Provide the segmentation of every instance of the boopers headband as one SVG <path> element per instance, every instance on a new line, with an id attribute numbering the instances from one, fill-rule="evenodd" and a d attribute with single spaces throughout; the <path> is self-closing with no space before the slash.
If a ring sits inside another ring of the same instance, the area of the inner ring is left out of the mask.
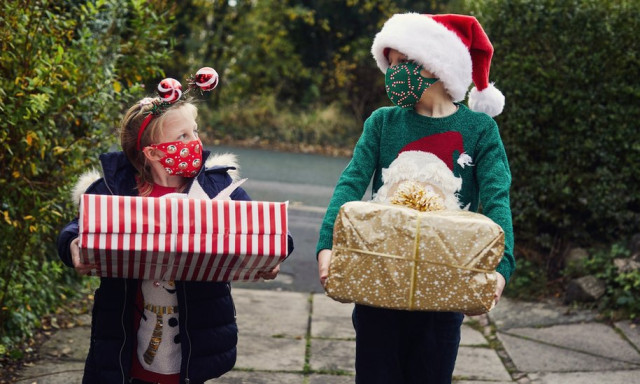
<path id="1" fill-rule="evenodd" d="M 145 98 L 140 102 L 141 106 L 151 104 L 153 105 L 149 110 L 147 115 L 141 124 L 138 134 L 136 148 L 141 151 L 141 138 L 146 128 L 153 118 L 160 115 L 171 105 L 178 101 L 182 96 L 187 94 L 193 89 L 200 89 L 201 92 L 207 92 L 213 90 L 218 84 L 219 77 L 215 69 L 208 67 L 204 67 L 197 71 L 195 75 L 187 78 L 188 88 L 183 94 L 181 83 L 173 78 L 165 78 L 158 84 L 157 91 L 159 98 Z"/>

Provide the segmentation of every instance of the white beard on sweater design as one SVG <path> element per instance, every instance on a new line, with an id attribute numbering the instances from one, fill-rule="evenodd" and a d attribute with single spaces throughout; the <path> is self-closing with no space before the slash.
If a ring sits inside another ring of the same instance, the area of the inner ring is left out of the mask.
<path id="1" fill-rule="evenodd" d="M 179 330 L 178 307 L 175 285 L 174 281 L 161 281 L 143 280 L 141 286 L 144 302 L 144 316 L 141 318 L 137 335 L 137 354 L 139 362 L 146 370 L 162 374 L 172 374 L 179 373 L 181 362 L 181 351 Z"/>
<path id="2" fill-rule="evenodd" d="M 382 169 L 382 178 L 383 184 L 378 190 L 373 199 L 374 202 L 390 202 L 396 190 L 405 182 L 415 182 L 423 187 L 426 191 L 434 192 L 441 197 L 445 209 L 452 210 L 457 210 L 461 209 L 457 193 L 460 189 L 462 185 L 462 179 L 454 176 L 452 172 L 442 160 L 432 153 L 420 151 L 407 151 L 399 154 L 397 158 L 386 168 Z"/>

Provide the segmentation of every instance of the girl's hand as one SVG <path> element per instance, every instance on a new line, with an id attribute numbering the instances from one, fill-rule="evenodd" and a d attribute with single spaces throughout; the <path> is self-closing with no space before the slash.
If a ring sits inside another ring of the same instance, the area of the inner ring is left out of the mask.
<path id="1" fill-rule="evenodd" d="M 329 267 L 332 255 L 332 251 L 328 249 L 323 249 L 318 254 L 318 269 L 320 282 L 324 288 L 329 272 Z"/>
<path id="2" fill-rule="evenodd" d="M 278 265 L 268 272 L 259 272 L 257 276 L 265 280 L 272 280 L 276 278 L 280 270 L 280 264 L 278 264 Z"/>
<path id="3" fill-rule="evenodd" d="M 96 266 L 92 264 L 82 264 L 80 260 L 79 239 L 78 237 L 71 242 L 70 246 L 70 250 L 74 267 L 77 272 L 82 275 L 89 275 L 92 269 L 96 269 Z"/>

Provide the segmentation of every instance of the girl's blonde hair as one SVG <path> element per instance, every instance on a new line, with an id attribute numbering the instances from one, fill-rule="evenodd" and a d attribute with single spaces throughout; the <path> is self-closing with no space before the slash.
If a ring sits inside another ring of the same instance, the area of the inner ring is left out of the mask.
<path id="1" fill-rule="evenodd" d="M 160 115 L 154 116 L 144 130 L 140 139 L 140 144 L 138 149 L 138 137 L 140 128 L 144 120 L 149 114 L 155 103 L 161 103 L 160 98 L 145 98 L 131 107 L 126 113 L 121 122 L 120 127 L 120 141 L 123 151 L 128 159 L 137 171 L 136 180 L 137 188 L 140 196 L 148 196 L 151 192 L 153 188 L 153 179 L 150 166 L 147 162 L 147 159 L 143 152 L 144 148 L 152 144 L 156 143 L 164 126 L 164 122 L 167 111 L 174 110 L 185 107 L 193 114 L 194 120 L 197 116 L 197 107 L 188 100 L 180 100 L 170 105 L 162 111 Z"/>

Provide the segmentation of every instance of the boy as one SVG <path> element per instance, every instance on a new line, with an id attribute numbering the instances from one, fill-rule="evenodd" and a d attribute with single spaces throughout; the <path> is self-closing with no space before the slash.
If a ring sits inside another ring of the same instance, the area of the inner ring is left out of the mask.
<path id="1" fill-rule="evenodd" d="M 509 197 L 511 177 L 506 154 L 495 122 L 491 117 L 500 114 L 504 105 L 504 95 L 487 81 L 493 47 L 476 18 L 462 15 L 424 15 L 408 13 L 391 16 L 374 39 L 372 53 L 385 78 L 387 94 L 396 106 L 379 108 L 365 122 L 363 133 L 355 147 L 351 161 L 340 177 L 321 227 L 317 251 L 321 284 L 325 282 L 331 257 L 333 225 L 339 208 L 347 201 L 361 200 L 372 177 L 374 193 L 382 186 L 381 173 L 401 152 L 422 151 L 436 155 L 449 165 L 455 176 L 463 179 L 459 195 L 460 205 L 476 212 L 482 204 L 482 212 L 502 227 L 505 233 L 505 253 L 498 267 L 498 281 L 495 297 L 497 303 L 515 266 L 513 255 L 513 235 Z M 356 332 L 356 383 L 450 383 L 460 340 L 460 327 L 464 316 L 460 313 L 404 311 L 355 305 L 353 321 Z M 475 85 L 469 95 L 469 108 L 461 103 L 472 80 Z"/>

